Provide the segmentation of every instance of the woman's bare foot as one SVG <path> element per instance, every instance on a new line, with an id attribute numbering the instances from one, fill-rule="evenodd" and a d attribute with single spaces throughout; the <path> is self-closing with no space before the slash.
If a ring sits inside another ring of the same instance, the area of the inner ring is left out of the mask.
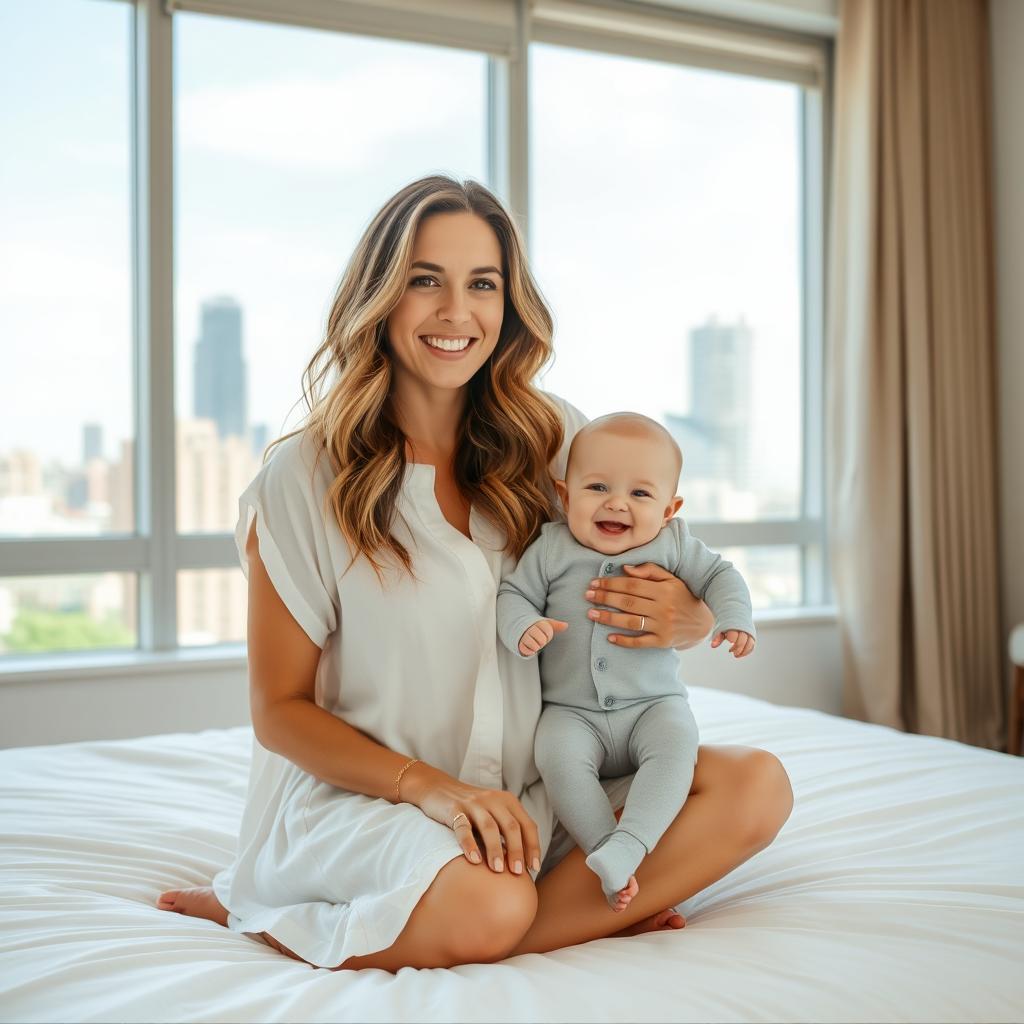
<path id="1" fill-rule="evenodd" d="M 626 937 L 653 931 L 666 930 L 678 930 L 684 928 L 686 923 L 685 917 L 672 908 L 667 908 L 636 924 L 615 933 L 612 937 Z"/>
<path id="2" fill-rule="evenodd" d="M 227 926 L 228 913 L 216 896 L 211 887 L 195 887 L 178 890 L 168 890 L 160 895 L 156 904 L 159 909 L 213 921 L 222 926 Z"/>
<path id="3" fill-rule="evenodd" d="M 640 890 L 636 879 L 634 875 L 630 875 L 626 886 L 608 898 L 609 904 L 613 910 L 618 913 L 624 910 Z"/>

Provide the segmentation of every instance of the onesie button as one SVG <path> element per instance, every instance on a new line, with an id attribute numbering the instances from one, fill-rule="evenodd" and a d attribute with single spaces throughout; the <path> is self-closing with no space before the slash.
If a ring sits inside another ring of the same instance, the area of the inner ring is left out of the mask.
<path id="1" fill-rule="evenodd" d="M 605 575 L 611 575 L 615 570 L 615 564 L 609 561 L 605 563 L 602 567 L 602 573 Z"/>
<path id="2" fill-rule="evenodd" d="M 615 699 L 609 696 L 605 697 L 603 703 L 605 707 L 609 708 L 613 706 L 615 702 Z"/>
<path id="3" fill-rule="evenodd" d="M 607 660 L 603 657 L 599 657 L 595 662 L 595 668 L 599 671 L 604 671 L 607 667 Z"/>

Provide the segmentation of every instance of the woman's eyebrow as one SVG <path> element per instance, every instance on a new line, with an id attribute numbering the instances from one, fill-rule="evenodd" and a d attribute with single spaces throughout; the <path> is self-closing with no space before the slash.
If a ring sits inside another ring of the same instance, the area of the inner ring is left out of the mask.
<path id="1" fill-rule="evenodd" d="M 444 273 L 444 268 L 436 264 L 424 261 L 416 261 L 411 264 L 412 268 L 419 268 L 428 270 L 437 273 Z M 492 266 L 477 267 L 470 271 L 470 275 L 476 275 L 488 273 L 492 273 L 502 277 L 501 271 Z"/>

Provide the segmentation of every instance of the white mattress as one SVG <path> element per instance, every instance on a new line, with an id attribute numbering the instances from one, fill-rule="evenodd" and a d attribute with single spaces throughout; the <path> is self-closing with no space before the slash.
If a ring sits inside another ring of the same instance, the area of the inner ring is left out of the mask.
<path id="1" fill-rule="evenodd" d="M 794 813 L 773 846 L 682 906 L 689 923 L 683 931 L 598 941 L 552 953 L 451 970 L 328 972 L 290 961 L 260 943 L 214 925 L 160 912 L 152 904 L 163 887 L 206 883 L 230 858 L 247 778 L 250 735 L 245 729 L 2 751 L 0 755 L 0 1017 L 6 1021 L 377 1021 L 381 1020 L 522 1021 L 1020 1021 L 1024 1006 L 1024 760 L 694 687 L 691 698 L 706 742 L 756 744 L 778 753 L 790 772 L 797 798 Z"/>

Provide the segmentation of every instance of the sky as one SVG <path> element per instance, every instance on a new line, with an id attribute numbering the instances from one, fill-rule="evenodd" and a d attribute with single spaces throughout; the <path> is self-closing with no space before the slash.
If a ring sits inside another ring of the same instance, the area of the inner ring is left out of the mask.
<path id="1" fill-rule="evenodd" d="M 531 264 L 556 319 L 556 363 L 541 382 L 593 416 L 628 407 L 656 416 L 689 407 L 687 333 L 713 316 L 728 323 L 742 316 L 753 331 L 755 458 L 764 486 L 795 488 L 799 470 L 799 90 L 795 85 L 537 45 L 531 49 Z M 301 373 L 319 342 L 335 287 L 358 236 L 379 205 L 406 181 L 435 170 L 485 180 L 485 58 L 472 53 L 176 12 L 175 16 L 175 392 L 179 415 L 191 413 L 192 357 L 202 299 L 229 294 L 243 306 L 243 341 L 250 374 L 250 421 L 267 423 L 273 436 L 296 423 Z M 130 5 L 104 0 L 0 0 L 0 133 L 13 143 L 0 148 L 0 449 L 23 446 L 74 465 L 80 459 L 82 422 L 104 423 L 108 456 L 132 431 L 128 93 Z"/>

